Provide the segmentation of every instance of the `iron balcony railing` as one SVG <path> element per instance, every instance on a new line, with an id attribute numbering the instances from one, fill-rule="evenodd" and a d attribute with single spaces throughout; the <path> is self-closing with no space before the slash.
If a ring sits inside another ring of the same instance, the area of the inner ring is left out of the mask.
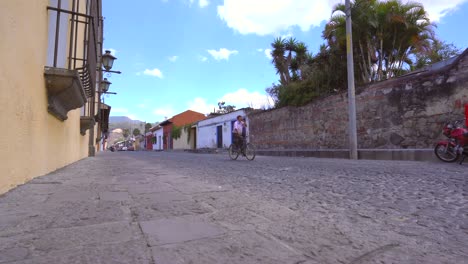
<path id="1" fill-rule="evenodd" d="M 56 12 L 55 32 L 49 32 L 50 34 L 55 33 L 55 38 L 53 50 L 53 67 L 57 67 L 59 58 L 59 39 L 65 37 L 60 35 L 65 33 L 59 28 L 65 26 L 68 27 L 65 34 L 69 34 L 69 39 L 67 44 L 68 50 L 66 56 L 67 62 L 66 67 L 71 70 L 78 70 L 82 84 L 89 102 L 83 108 L 83 115 L 87 116 L 91 116 L 91 100 L 94 96 L 96 87 L 97 77 L 98 46 L 99 38 L 98 40 L 99 27 L 103 27 L 99 18 L 100 10 L 99 0 L 71 0 L 72 5 L 70 10 L 64 9 L 69 4 L 64 2 L 69 0 L 55 0 L 50 2 L 56 4 L 56 6 L 47 6 L 48 12 Z M 69 18 L 68 23 L 63 23 L 61 19 L 64 15 Z"/>

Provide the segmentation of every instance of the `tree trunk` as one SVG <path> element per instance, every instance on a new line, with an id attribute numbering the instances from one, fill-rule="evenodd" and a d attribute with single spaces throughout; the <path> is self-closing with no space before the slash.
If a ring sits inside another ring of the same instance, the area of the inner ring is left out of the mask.
<path id="1" fill-rule="evenodd" d="M 375 56 L 375 49 L 373 49 L 370 45 L 370 39 L 368 39 L 367 42 L 368 57 L 368 61 L 370 77 L 371 81 L 374 81 L 373 72 L 373 67 L 372 69 L 373 64 L 372 61 L 372 57 L 370 56 Z"/>
<path id="2" fill-rule="evenodd" d="M 383 39 L 381 36 L 380 41 L 380 46 L 379 59 L 378 76 L 378 80 L 382 80 L 383 74 L 382 64 L 383 58 Z"/>
<path id="3" fill-rule="evenodd" d="M 362 60 L 360 64 L 361 66 L 362 73 L 363 79 L 364 82 L 367 83 L 369 82 L 369 65 L 367 65 L 365 55 L 363 46 L 361 40 L 359 40 L 359 46 L 361 53 L 361 60 Z"/>
<path id="4" fill-rule="evenodd" d="M 286 62 L 284 66 L 284 70 L 285 76 L 287 80 L 288 84 L 290 82 L 291 78 L 289 70 L 289 66 L 291 65 L 292 57 L 292 51 L 289 51 L 289 52 Z"/>

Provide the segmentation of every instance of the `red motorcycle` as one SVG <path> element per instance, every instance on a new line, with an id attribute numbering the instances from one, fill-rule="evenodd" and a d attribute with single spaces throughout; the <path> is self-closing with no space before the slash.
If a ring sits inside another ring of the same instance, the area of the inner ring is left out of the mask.
<path id="1" fill-rule="evenodd" d="M 441 161 L 448 162 L 453 162 L 457 161 L 461 156 L 462 158 L 459 164 L 462 164 L 466 156 L 468 156 L 468 129 L 463 126 L 461 121 L 456 121 L 452 122 L 448 122 L 444 125 L 442 133 L 448 138 L 448 140 L 444 140 L 437 143 L 434 150 L 435 154 Z"/>

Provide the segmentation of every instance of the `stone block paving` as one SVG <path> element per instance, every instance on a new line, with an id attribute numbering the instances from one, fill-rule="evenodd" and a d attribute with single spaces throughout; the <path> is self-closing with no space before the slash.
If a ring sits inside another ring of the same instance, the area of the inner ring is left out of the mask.
<path id="1" fill-rule="evenodd" d="M 258 157 L 254 162 L 232 161 L 225 155 L 188 154 L 184 153 L 119 152 L 115 153 L 100 153 L 97 157 L 85 159 L 43 177 L 39 177 L 0 196 L 0 263 L 154 263 L 158 264 L 265 263 L 292 263 L 468 263 L 468 167 L 451 164 L 383 161 L 357 161 L 302 158 Z"/>

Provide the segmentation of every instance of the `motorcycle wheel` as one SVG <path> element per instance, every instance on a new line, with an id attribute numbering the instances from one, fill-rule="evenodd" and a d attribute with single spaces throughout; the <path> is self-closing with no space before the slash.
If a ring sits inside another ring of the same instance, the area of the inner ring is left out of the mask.
<path id="1" fill-rule="evenodd" d="M 439 159 L 444 162 L 454 162 L 459 159 L 460 154 L 456 153 L 453 147 L 454 146 L 448 146 L 444 144 L 439 144 L 435 146 L 434 152 L 438 159 Z M 448 149 L 445 148 L 449 147 L 448 148 Z"/>

